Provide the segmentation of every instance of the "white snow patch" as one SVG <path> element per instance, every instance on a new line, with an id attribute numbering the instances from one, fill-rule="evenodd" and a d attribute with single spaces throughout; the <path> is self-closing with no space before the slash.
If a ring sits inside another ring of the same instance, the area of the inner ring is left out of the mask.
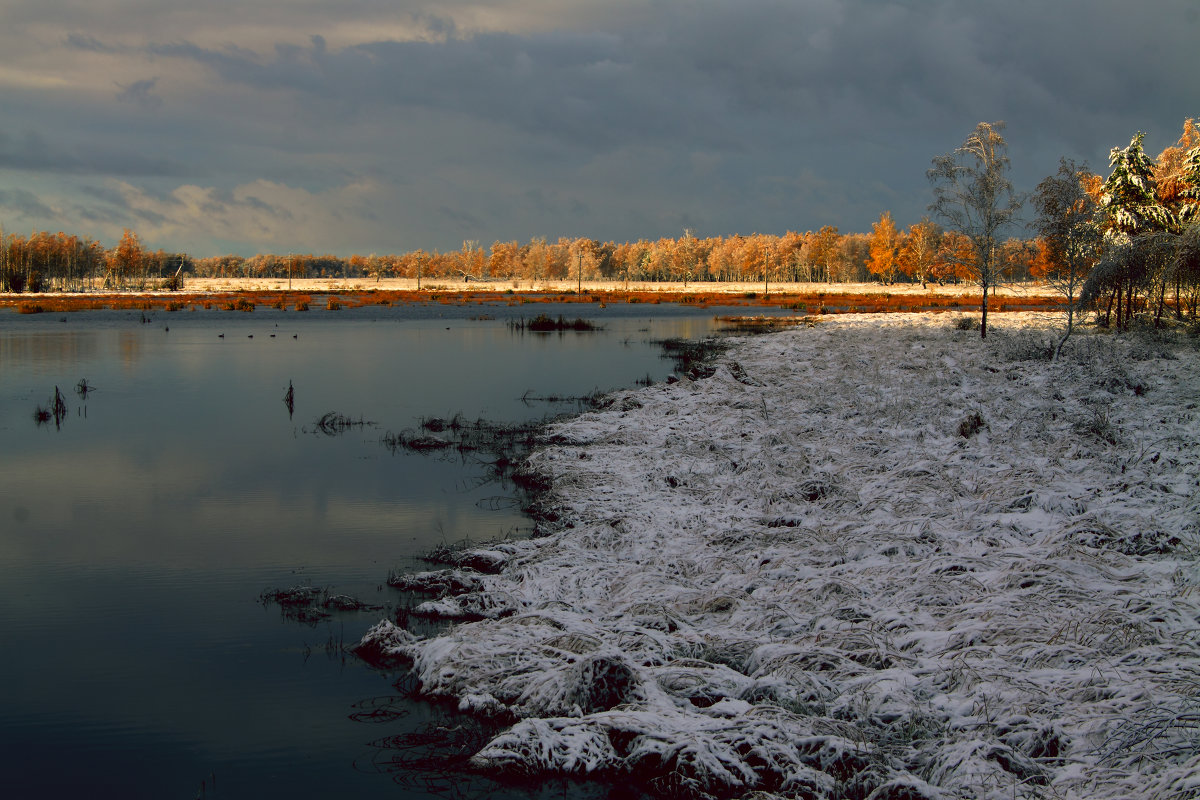
<path id="1" fill-rule="evenodd" d="M 458 698 L 463 708 L 512 715 L 520 720 L 476 755 L 477 765 L 518 771 L 632 774 L 661 790 L 703 796 L 762 791 L 794 796 L 1001 798 L 1197 797 L 1200 738 L 1200 348 L 1187 339 L 1139 345 L 1135 339 L 1084 333 L 1071 341 L 1059 363 L 1031 359 L 1055 333 L 1036 315 L 995 315 L 987 342 L 932 315 L 838 316 L 817 326 L 736 341 L 728 354 L 752 380 L 735 380 L 727 368 L 712 377 L 626 393 L 637 399 L 554 426 L 555 443 L 534 453 L 530 466 L 551 476 L 562 528 L 517 552 L 485 552 L 503 570 L 465 598 L 440 600 L 449 616 L 466 609 L 498 618 L 463 624 L 426 641 L 381 624 L 368 637 L 412 659 L 424 692 Z"/>

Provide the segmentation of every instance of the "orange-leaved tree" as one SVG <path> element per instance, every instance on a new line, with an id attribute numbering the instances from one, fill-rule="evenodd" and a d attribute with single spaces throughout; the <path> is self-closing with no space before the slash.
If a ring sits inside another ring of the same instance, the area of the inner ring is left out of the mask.
<path id="1" fill-rule="evenodd" d="M 931 269 L 931 277 L 939 282 L 964 280 L 970 277 L 963 265 L 973 256 L 973 245 L 968 237 L 956 231 L 945 231 L 943 235 Z"/>
<path id="2" fill-rule="evenodd" d="M 108 271 L 105 282 L 109 284 L 125 285 L 132 281 L 140 285 L 143 281 L 143 271 L 145 252 L 136 234 L 131 230 L 126 228 L 116 248 L 109 252 L 108 261 Z"/>
<path id="3" fill-rule="evenodd" d="M 1185 120 L 1181 137 L 1175 144 L 1164 149 L 1158 157 L 1153 167 L 1156 193 L 1158 200 L 1171 214 L 1176 233 L 1192 221 L 1200 220 L 1200 128 L 1191 117 Z"/>
<path id="4" fill-rule="evenodd" d="M 934 277 L 933 272 L 943 234 L 941 227 L 926 217 L 912 225 L 903 239 L 898 258 L 901 272 L 913 279 L 919 280 L 924 288 L 928 280 Z"/>
<path id="5" fill-rule="evenodd" d="M 899 269 L 899 253 L 901 246 L 901 237 L 889 211 L 884 211 L 878 222 L 873 224 L 869 242 L 869 257 L 867 263 L 868 273 L 879 277 L 884 283 L 894 283 Z"/>

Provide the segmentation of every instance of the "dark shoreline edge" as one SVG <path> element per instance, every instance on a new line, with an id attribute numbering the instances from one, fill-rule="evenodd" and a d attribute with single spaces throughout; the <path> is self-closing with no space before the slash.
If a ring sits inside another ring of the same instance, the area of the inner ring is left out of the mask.
<path id="1" fill-rule="evenodd" d="M 410 696 L 439 708 L 464 724 L 453 729 L 461 732 L 439 754 L 407 765 L 410 769 L 442 775 L 474 775 L 525 788 L 551 781 L 616 784 L 603 774 L 586 777 L 554 773 L 526 775 L 480 766 L 473 756 L 520 717 L 495 709 L 464 709 L 456 698 L 424 693 L 416 676 L 412 660 L 387 651 L 387 640 L 373 635 L 374 627 L 358 642 L 347 649 L 372 668 L 401 674 L 396 686 L 407 683 Z M 635 389 L 620 389 L 588 398 L 587 407 L 543 419 L 532 426 L 532 437 L 516 445 L 521 452 L 511 454 L 512 467 L 507 476 L 524 500 L 520 510 L 533 524 L 530 540 L 568 531 L 575 523 L 560 516 L 561 504 L 555 500 L 554 474 L 530 466 L 529 457 L 542 448 L 565 443 L 548 430 L 555 424 L 595 410 L 610 409 L 619 402 L 640 408 Z M 502 573 L 510 564 L 496 549 L 511 540 L 503 540 L 450 544 L 425 554 L 421 560 L 443 568 L 428 571 L 389 575 L 387 584 L 415 598 L 451 599 L 471 595 L 480 590 L 482 576 Z M 729 349 L 729 339 L 733 332 L 694 340 L 679 338 L 659 340 L 663 358 L 674 361 L 677 370 L 667 381 L 700 380 L 713 376 L 716 365 Z M 394 625 L 411 635 L 410 625 L 418 619 L 438 627 L 512 615 L 507 609 L 493 616 L 486 613 L 461 613 L 445 617 L 420 611 L 420 605 L 399 607 Z M 655 797 L 649 786 L 631 785 L 622 788 L 632 800 Z M 435 722 L 429 728 L 446 730 Z M 571 445 L 585 447 L 586 443 L 575 441 Z"/>

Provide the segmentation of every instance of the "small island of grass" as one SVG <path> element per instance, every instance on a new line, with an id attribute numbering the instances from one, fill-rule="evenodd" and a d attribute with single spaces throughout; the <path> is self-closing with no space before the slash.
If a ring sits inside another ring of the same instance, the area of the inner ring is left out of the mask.
<path id="1" fill-rule="evenodd" d="M 543 313 L 528 321 L 523 318 L 509 322 L 510 329 L 519 331 L 548 332 L 573 330 L 579 332 L 601 331 L 603 327 L 583 318 L 577 318 L 573 320 L 568 320 L 560 314 L 556 319 Z"/>

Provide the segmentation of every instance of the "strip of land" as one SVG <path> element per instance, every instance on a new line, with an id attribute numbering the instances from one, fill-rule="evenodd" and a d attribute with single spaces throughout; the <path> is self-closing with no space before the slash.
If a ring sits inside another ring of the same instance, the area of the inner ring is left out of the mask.
<path id="1" fill-rule="evenodd" d="M 177 311 L 208 309 L 250 311 L 257 307 L 272 307 L 282 310 L 339 310 L 361 306 L 415 303 L 470 304 L 493 303 L 684 303 L 701 306 L 738 306 L 773 308 L 808 313 L 880 313 L 971 309 L 979 305 L 979 290 L 967 284 L 940 285 L 859 283 L 723 283 L 556 281 L 458 281 L 399 279 L 306 279 L 250 278 L 189 278 L 176 290 L 161 289 L 152 282 L 140 290 L 89 289 L 75 292 L 0 294 L 0 308 L 9 307 L 22 313 L 63 312 L 100 309 L 133 309 Z M 1042 284 L 1014 284 L 999 287 L 988 303 L 996 311 L 1055 310 L 1063 298 Z"/>
<path id="2" fill-rule="evenodd" d="M 552 484 L 542 537 L 467 550 L 422 613 L 475 620 L 423 640 L 386 620 L 366 636 L 363 650 L 411 658 L 423 692 L 513 723 L 475 756 L 481 769 L 621 776 L 661 793 L 694 796 L 933 798 L 1192 798 L 1200 788 L 1200 344 L 1186 334 L 1111 335 L 1089 331 L 1070 340 L 1059 362 L 1050 361 L 1060 319 L 1046 314 L 997 315 L 987 341 L 957 325 L 958 314 L 826 316 L 816 325 L 734 342 L 711 376 L 615 394 L 607 407 L 555 425 L 529 465 Z"/>

